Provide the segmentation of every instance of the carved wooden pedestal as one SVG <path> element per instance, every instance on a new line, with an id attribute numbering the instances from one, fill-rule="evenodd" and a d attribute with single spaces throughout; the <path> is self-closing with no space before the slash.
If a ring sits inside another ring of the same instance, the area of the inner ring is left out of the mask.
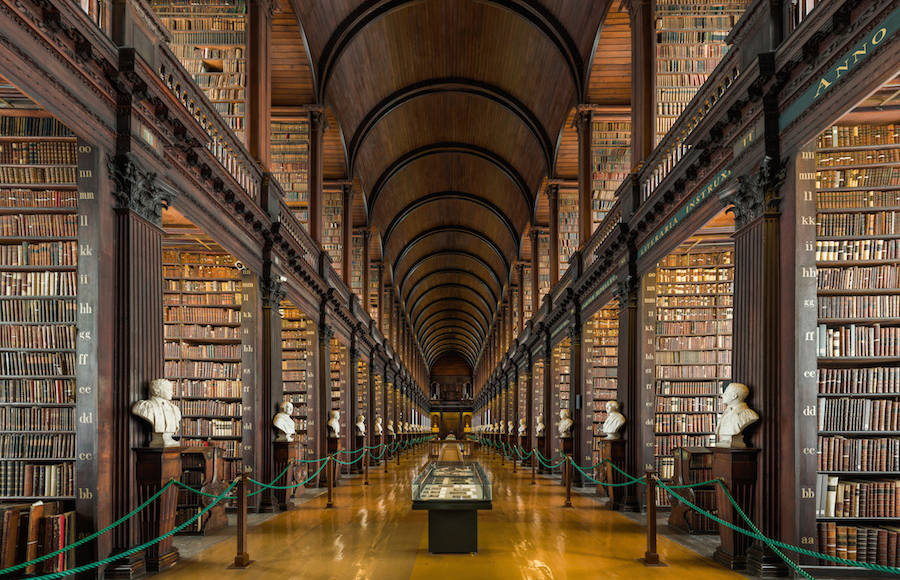
<path id="1" fill-rule="evenodd" d="M 522 462 L 522 466 L 530 466 L 532 461 L 534 460 L 534 457 L 528 455 L 531 450 L 530 447 L 530 438 L 526 436 L 518 436 L 519 444 L 523 458 Z"/>
<path id="2" fill-rule="evenodd" d="M 157 492 L 171 479 L 180 479 L 182 471 L 181 455 L 182 447 L 169 447 L 165 448 L 135 448 L 137 460 L 136 473 L 138 502 L 142 503 Z M 178 487 L 172 486 L 156 500 L 138 514 L 140 525 L 140 542 L 144 543 L 171 531 L 175 527 Z M 173 537 L 169 537 L 145 549 L 146 569 L 151 572 L 157 572 L 165 570 L 177 563 L 179 556 L 178 551 L 173 546 Z"/>
<path id="3" fill-rule="evenodd" d="M 382 441 L 382 435 L 371 435 L 370 438 L 371 441 L 370 446 L 375 447 L 370 450 L 370 457 L 369 462 L 370 466 L 375 466 L 380 464 L 380 460 L 376 459 L 382 454 L 382 450 L 379 446 L 381 445 Z"/>
<path id="4" fill-rule="evenodd" d="M 621 468 L 625 461 L 625 442 L 621 439 L 612 440 L 604 439 L 599 442 L 600 459 L 609 461 L 598 468 L 598 480 L 610 483 L 624 483 L 626 480 L 624 475 L 612 467 L 609 462 Z M 597 485 L 597 495 L 604 495 L 610 499 L 610 508 L 616 510 L 622 509 L 624 503 L 626 486 L 612 487 Z"/>
<path id="5" fill-rule="evenodd" d="M 274 450 L 274 469 L 276 474 L 280 474 L 288 466 L 290 462 L 299 459 L 299 443 L 296 441 L 277 441 L 273 443 Z M 274 494 L 276 505 L 282 511 L 289 509 L 290 505 L 288 502 L 288 490 L 282 489 L 275 489 Z M 293 466 L 277 483 L 277 485 L 284 486 L 294 484 L 295 475 L 294 477 L 295 469 Z"/>
<path id="6" fill-rule="evenodd" d="M 536 450 L 542 454 L 542 456 L 546 454 L 546 435 L 536 436 L 537 441 L 537 445 Z M 549 471 L 541 460 L 538 460 L 538 473 L 549 473 Z"/>
<path id="7" fill-rule="evenodd" d="M 560 438 L 560 447 L 562 454 L 566 457 L 571 457 L 573 452 L 574 445 L 574 441 L 572 437 Z M 567 482 L 566 477 L 567 472 L 565 464 L 564 462 L 559 468 L 561 476 L 561 485 L 565 486 Z M 554 463 L 551 459 L 551 465 Z"/>
<path id="8" fill-rule="evenodd" d="M 752 518 L 757 471 L 757 459 L 760 449 L 736 449 L 712 447 L 713 456 L 712 471 L 713 478 L 721 478 L 735 500 L 747 516 Z M 747 553 L 752 540 L 747 536 L 720 525 L 719 530 L 721 544 L 714 553 L 714 559 L 730 569 L 741 569 L 747 566 Z M 726 521 L 741 525 L 743 521 L 730 502 L 721 488 L 717 486 L 716 502 L 719 517 Z"/>
<path id="9" fill-rule="evenodd" d="M 364 451 L 361 451 L 366 447 L 365 435 L 355 434 L 355 440 L 354 453 L 350 454 L 350 461 L 358 460 L 350 466 L 350 473 L 354 473 L 358 474 L 363 472 L 363 460 Z"/>
<path id="10" fill-rule="evenodd" d="M 341 450 L 340 441 L 338 438 L 329 436 L 327 439 L 327 451 L 328 455 L 333 455 Z M 325 469 L 329 469 L 332 471 L 333 479 L 333 486 L 337 486 L 340 473 L 339 464 L 335 461 L 331 461 L 330 466 Z M 342 454 L 339 454 L 334 456 L 339 460 L 346 461 Z"/>

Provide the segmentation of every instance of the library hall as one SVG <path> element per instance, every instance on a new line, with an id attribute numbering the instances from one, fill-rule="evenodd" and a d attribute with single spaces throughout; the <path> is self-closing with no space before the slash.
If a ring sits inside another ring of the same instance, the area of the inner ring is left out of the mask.
<path id="1" fill-rule="evenodd" d="M 752 579 L 900 579 L 900 0 L 0 0 L 0 580 L 161 580 Z"/>

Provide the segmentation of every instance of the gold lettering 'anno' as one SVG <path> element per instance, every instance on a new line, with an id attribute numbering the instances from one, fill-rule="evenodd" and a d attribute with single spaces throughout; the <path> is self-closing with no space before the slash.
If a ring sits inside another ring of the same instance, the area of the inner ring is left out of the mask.
<path id="1" fill-rule="evenodd" d="M 843 73 L 848 72 L 851 68 L 859 63 L 861 58 L 863 58 L 867 55 L 869 42 L 867 41 L 858 49 L 853 51 L 850 56 L 842 62 L 839 62 L 829 74 L 819 79 L 814 99 L 816 99 L 833 84 L 838 81 Z M 883 41 L 888 31 L 883 27 L 876 31 L 870 40 L 873 47 L 878 45 Z M 833 74 L 833 78 L 830 81 L 827 77 Z"/>

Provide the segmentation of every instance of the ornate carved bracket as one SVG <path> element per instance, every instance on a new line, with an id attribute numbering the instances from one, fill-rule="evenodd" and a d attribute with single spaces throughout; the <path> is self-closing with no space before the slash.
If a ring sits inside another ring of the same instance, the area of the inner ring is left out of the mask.
<path id="1" fill-rule="evenodd" d="M 763 215 L 776 215 L 780 213 L 780 206 L 781 202 L 780 189 L 786 177 L 786 164 L 767 156 L 756 174 L 751 176 L 739 176 L 737 188 L 720 198 L 725 205 L 732 204 L 737 230 Z"/>
<path id="2" fill-rule="evenodd" d="M 156 225 L 161 226 L 162 211 L 174 199 L 175 193 L 171 188 L 160 186 L 154 172 L 145 170 L 141 167 L 130 153 L 108 157 L 107 166 L 115 185 L 114 194 L 118 208 L 132 211 L 142 218 Z"/>

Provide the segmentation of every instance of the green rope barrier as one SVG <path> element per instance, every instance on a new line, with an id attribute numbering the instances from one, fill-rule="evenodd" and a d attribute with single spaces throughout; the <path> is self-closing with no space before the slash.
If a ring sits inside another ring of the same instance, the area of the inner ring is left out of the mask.
<path id="1" fill-rule="evenodd" d="M 671 489 L 681 489 L 697 487 L 705 485 L 716 484 L 721 483 L 721 479 L 713 479 L 691 484 L 675 485 L 669 485 L 668 487 Z"/>
<path id="2" fill-rule="evenodd" d="M 357 459 L 347 462 L 342 461 L 338 459 L 335 455 L 334 459 L 332 460 L 341 465 L 353 465 L 357 463 L 362 460 L 365 456 L 365 454 L 361 454 Z"/>
<path id="3" fill-rule="evenodd" d="M 156 538 L 138 546 L 99 561 L 67 570 L 40 576 L 32 580 L 54 580 L 87 571 L 118 560 L 143 550 L 175 534 L 193 523 L 216 505 L 222 499 L 226 497 L 237 484 L 238 480 L 236 478 L 225 491 L 206 507 L 191 518 L 160 537 Z"/>
<path id="4" fill-rule="evenodd" d="M 283 490 L 292 489 L 306 485 L 310 481 L 317 477 L 322 470 L 328 465 L 328 461 L 325 461 L 312 475 L 302 482 L 295 484 L 285 486 L 281 486 L 263 483 L 253 480 L 252 478 L 248 478 L 249 481 L 264 488 L 268 488 L 278 490 Z M 247 495 L 255 495 L 263 490 L 257 490 L 259 491 Z M 329 455 L 328 459 L 331 459 Z"/>
<path id="5" fill-rule="evenodd" d="M 576 463 L 572 462 L 572 464 L 583 476 L 597 484 L 607 487 L 622 487 L 636 484 L 637 483 L 643 483 L 644 478 L 640 478 L 640 481 L 628 481 L 620 483 L 613 483 L 603 482 L 595 479 L 587 473 L 579 466 Z"/>
<path id="6" fill-rule="evenodd" d="M 163 494 L 177 480 L 170 480 L 157 492 L 133 510 L 121 518 L 104 528 L 63 548 L 36 558 L 28 562 L 19 564 L 0 570 L 0 575 L 4 575 L 16 571 L 59 555 L 93 540 L 110 530 L 120 525 L 138 513 Z"/>
<path id="7" fill-rule="evenodd" d="M 643 477 L 639 478 L 636 478 L 626 472 L 617 466 L 612 462 L 608 460 L 603 460 L 607 463 L 615 470 L 619 472 L 620 474 L 633 481 L 639 481 L 644 485 Z"/>
<path id="8" fill-rule="evenodd" d="M 179 480 L 173 480 L 174 483 L 179 486 L 198 495 L 204 496 L 209 498 L 213 498 L 218 497 L 217 495 L 208 493 L 198 489 L 192 487 L 184 483 Z"/>
<path id="9" fill-rule="evenodd" d="M 349 455 L 355 454 L 353 453 L 358 453 L 365 450 L 365 448 L 358 448 L 360 449 L 350 450 L 340 450 L 336 453 L 342 454 Z"/>

